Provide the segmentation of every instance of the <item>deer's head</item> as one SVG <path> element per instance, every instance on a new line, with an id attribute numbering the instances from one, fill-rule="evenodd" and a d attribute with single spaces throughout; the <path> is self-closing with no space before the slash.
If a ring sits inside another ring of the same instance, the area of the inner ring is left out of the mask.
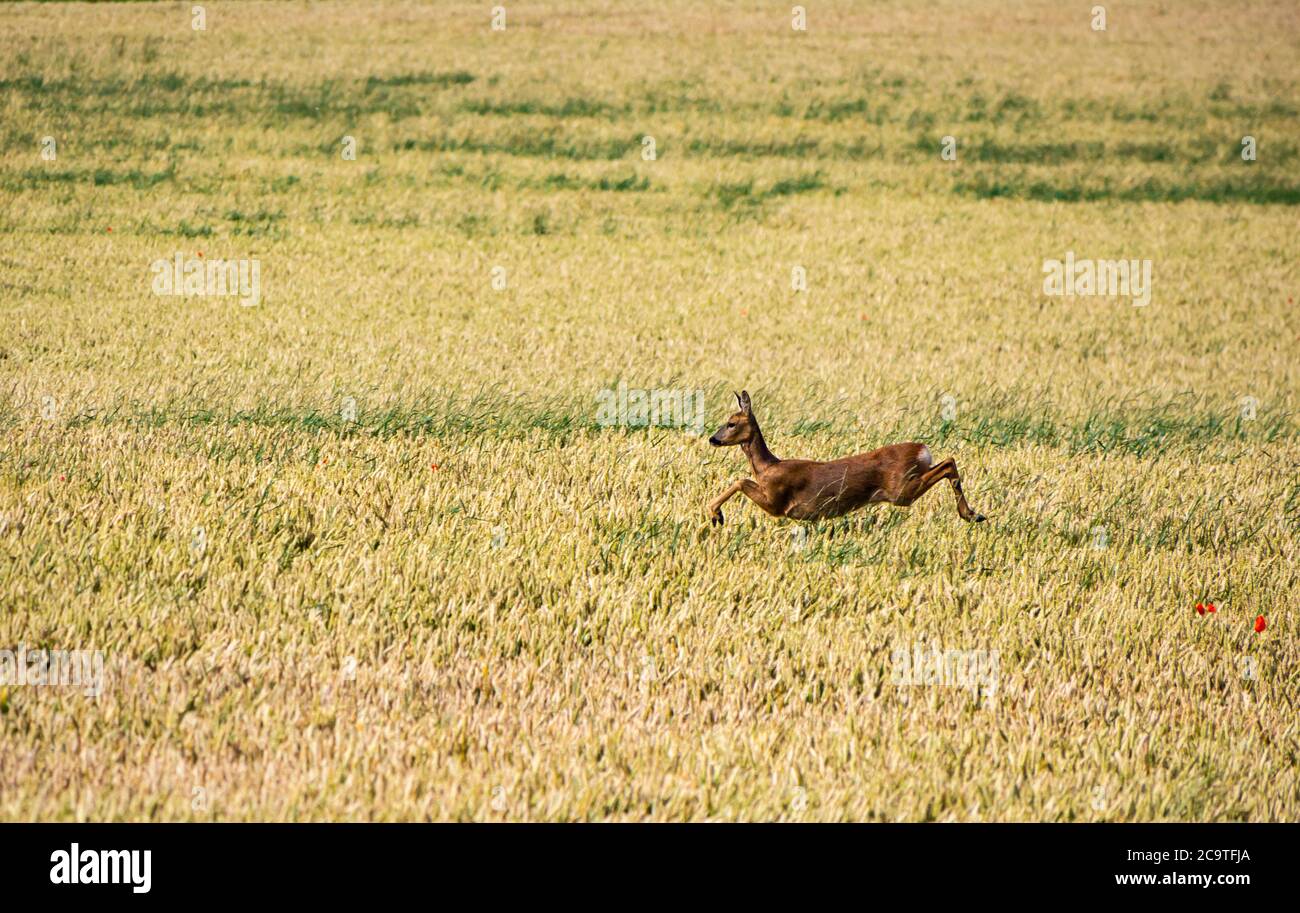
<path id="1" fill-rule="evenodd" d="M 753 439 L 757 425 L 753 415 L 749 394 L 746 390 L 736 395 L 738 410 L 728 417 L 726 421 L 708 441 L 714 446 L 729 446 L 749 443 Z"/>

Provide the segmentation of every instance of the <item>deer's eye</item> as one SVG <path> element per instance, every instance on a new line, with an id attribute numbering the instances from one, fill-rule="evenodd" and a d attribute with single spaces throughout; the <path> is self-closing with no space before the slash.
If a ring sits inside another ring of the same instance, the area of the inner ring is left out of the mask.
<path id="1" fill-rule="evenodd" d="M 735 422 L 728 422 L 726 425 L 727 428 L 731 428 L 735 426 Z"/>

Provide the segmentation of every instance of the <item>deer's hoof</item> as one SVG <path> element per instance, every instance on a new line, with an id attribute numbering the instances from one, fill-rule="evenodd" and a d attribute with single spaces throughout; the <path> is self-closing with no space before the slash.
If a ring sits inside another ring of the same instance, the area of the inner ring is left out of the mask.
<path id="1" fill-rule="evenodd" d="M 710 517 L 711 526 L 720 526 L 724 525 L 724 518 L 722 512 L 719 510 L 715 510 Z"/>

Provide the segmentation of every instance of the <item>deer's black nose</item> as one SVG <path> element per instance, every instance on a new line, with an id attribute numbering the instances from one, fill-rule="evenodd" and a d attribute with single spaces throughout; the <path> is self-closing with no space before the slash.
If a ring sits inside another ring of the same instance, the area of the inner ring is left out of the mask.
<path id="1" fill-rule="evenodd" d="M 714 446 L 721 446 L 721 442 L 715 436 L 709 438 L 709 443 Z"/>

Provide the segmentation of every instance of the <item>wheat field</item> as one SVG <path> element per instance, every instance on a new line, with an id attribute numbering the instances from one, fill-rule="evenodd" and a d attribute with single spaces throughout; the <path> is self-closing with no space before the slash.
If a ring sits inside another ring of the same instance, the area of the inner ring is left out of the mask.
<path id="1" fill-rule="evenodd" d="M 207 3 L 198 23 L 190 4 L 4 4 L 0 14 L 0 649 L 101 655 L 102 688 L 22 682 L 0 664 L 0 817 L 9 820 L 551 820 L 1160 821 L 1295 820 L 1300 813 L 1300 584 L 1299 289 L 1300 14 L 1289 1 L 1108 4 L 1103 30 L 1086 3 L 815 2 L 799 31 L 788 3 L 505 2 L 504 29 L 489 4 Z M 911 439 L 957 461 L 981 525 L 961 523 L 945 485 L 905 510 L 882 505 L 816 525 L 773 519 L 738 497 L 711 528 L 704 504 L 749 470 L 740 451 L 706 444 L 743 388 L 778 456 L 827 459 Z M 1045 293 L 1045 262 L 1067 257 L 1151 261 L 1150 300 Z M 156 293 L 157 263 L 257 260 L 258 298 Z M 696 422 L 601 417 L 602 395 L 621 388 L 702 403 Z M 964 656 L 988 674 L 905 679 L 899 657 Z"/>

